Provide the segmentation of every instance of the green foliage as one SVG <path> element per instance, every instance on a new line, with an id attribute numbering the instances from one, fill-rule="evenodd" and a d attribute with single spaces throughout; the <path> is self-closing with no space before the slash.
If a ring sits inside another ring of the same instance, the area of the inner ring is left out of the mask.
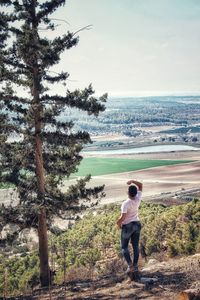
<path id="1" fill-rule="evenodd" d="M 103 187 L 86 188 L 91 176 L 83 178 L 75 183 L 64 193 L 60 188 L 65 176 L 69 177 L 71 173 L 76 172 L 82 158 L 80 153 L 84 145 L 91 142 L 89 133 L 85 131 L 75 130 L 73 121 L 61 120 L 63 114 L 69 107 L 84 112 L 88 115 L 98 116 L 99 112 L 104 111 L 107 93 L 98 98 L 94 97 L 94 91 L 91 84 L 82 90 L 71 91 L 67 88 L 60 96 L 60 86 L 66 86 L 69 75 L 66 71 L 58 70 L 55 75 L 54 67 L 60 63 L 61 54 L 77 45 L 79 39 L 76 32 L 67 32 L 61 36 L 57 34 L 51 36 L 50 32 L 56 30 L 56 19 L 52 18 L 52 14 L 65 4 L 66 0 L 30 0 L 26 1 L 12 0 L 0 1 L 0 120 L 1 124 L 0 131 L 0 182 L 3 186 L 11 184 L 15 187 L 19 201 L 11 201 L 5 205 L 1 203 L 0 208 L 0 231 L 8 224 L 15 224 L 17 228 L 16 233 L 26 228 L 38 228 L 39 237 L 39 245 L 41 280 L 42 286 L 48 286 L 50 280 L 48 267 L 47 238 L 47 229 L 55 215 L 59 216 L 64 213 L 73 216 L 78 212 L 96 204 L 98 197 L 102 195 Z M 44 35 L 44 30 L 49 33 Z M 46 266 L 43 260 L 47 261 Z"/>
<path id="2" fill-rule="evenodd" d="M 57 249 L 60 249 L 60 258 L 58 261 L 60 271 L 63 272 L 64 261 L 63 260 L 63 248 L 67 249 L 66 250 L 66 257 L 65 262 L 68 269 L 72 266 L 94 266 L 97 261 L 102 257 L 104 252 L 108 247 L 112 248 L 119 244 L 119 233 L 115 225 L 116 219 L 119 212 L 117 207 L 112 211 L 113 213 L 111 215 L 111 208 L 109 207 L 102 209 L 98 209 L 98 214 L 97 214 L 91 212 L 85 216 L 82 220 L 78 221 L 74 226 L 65 233 L 61 235 L 56 239 L 54 237 L 53 241 L 56 245 Z"/>
<path id="3" fill-rule="evenodd" d="M 200 234 L 199 222 L 200 218 L 199 214 L 200 208 L 200 201 L 195 200 L 185 205 L 175 206 L 169 208 L 165 208 L 159 212 L 151 216 L 151 222 L 149 223 L 147 219 L 143 220 L 144 224 L 142 235 L 142 240 L 146 247 L 147 254 L 150 255 L 154 252 L 160 252 L 163 248 L 163 244 L 167 245 L 168 250 L 170 255 L 173 256 L 180 254 L 192 254 L 196 252 Z"/>
<path id="4" fill-rule="evenodd" d="M 100 135 L 103 133 L 118 133 L 120 136 L 123 132 L 124 135 L 135 137 L 142 134 L 145 127 L 161 126 L 165 125 L 174 126 L 175 129 L 163 131 L 161 133 L 161 137 L 158 141 L 162 141 L 162 137 L 166 141 L 172 142 L 177 135 L 183 136 L 189 132 L 199 132 L 200 128 L 194 124 L 199 124 L 200 105 L 198 96 L 194 97 L 186 97 L 182 96 L 178 97 L 173 96 L 167 97 L 162 97 L 140 97 L 139 102 L 137 97 L 121 98 L 109 98 L 106 111 L 97 118 L 93 117 L 89 119 L 87 115 L 83 115 L 81 112 L 73 116 L 73 121 L 76 125 L 77 128 L 87 130 L 94 133 L 94 135 Z M 95 145 L 104 149 L 109 149 L 109 147 L 114 147 L 118 146 L 118 141 L 105 141 L 99 142 L 99 141 L 95 143 Z M 68 111 L 66 115 L 71 121 L 72 112 Z M 166 134 L 172 133 L 171 139 L 169 141 Z M 190 141 L 194 142 L 192 137 L 186 136 Z"/>
<path id="5" fill-rule="evenodd" d="M 58 282 L 62 282 L 64 278 L 64 267 L 67 273 L 76 268 L 86 267 L 88 269 L 95 266 L 97 262 L 106 258 L 108 254 L 114 254 L 116 257 L 120 255 L 120 232 L 117 228 L 116 221 L 120 213 L 120 206 L 111 204 L 89 212 L 69 229 L 65 232 L 57 236 L 52 234 L 49 241 L 50 257 L 51 264 L 56 271 L 56 277 Z M 142 224 L 141 240 L 148 256 L 165 251 L 169 256 L 184 255 L 188 255 L 196 253 L 200 247 L 200 226 L 199 222 L 200 200 L 193 200 L 192 202 L 178 206 L 166 207 L 162 205 L 154 204 L 142 203 L 140 210 L 140 216 Z M 37 254 L 31 254 L 24 257 L 12 257 L 5 260 L 2 255 L 0 259 L 0 294 L 3 294 L 5 270 L 7 270 L 8 285 L 10 294 L 14 294 L 18 293 L 37 284 L 39 277 L 39 266 Z"/>
<path id="6" fill-rule="evenodd" d="M 59 70 L 56 74 L 50 69 L 61 61 L 61 54 L 77 45 L 79 39 L 76 33 L 67 32 L 61 36 L 44 35 L 42 28 L 49 32 L 56 31 L 56 19 L 52 19 L 52 14 L 65 4 L 65 0 L 48 0 L 42 1 L 36 0 L 24 1 L 0 1 L 0 107 L 1 111 L 0 116 L 1 125 L 0 132 L 0 187 L 15 186 L 20 201 L 18 205 L 12 203 L 8 206 L 0 206 L 1 225 L 2 229 L 6 224 L 15 223 L 21 228 L 38 227 L 38 215 L 42 206 L 45 210 L 49 225 L 54 215 L 60 215 L 61 211 L 74 215 L 74 213 L 91 205 L 89 201 L 101 194 L 103 187 L 87 188 L 88 177 L 76 182 L 65 194 L 61 191 L 60 186 L 65 176 L 69 177 L 71 173 L 76 172 L 82 158 L 80 153 L 84 145 L 91 142 L 89 133 L 85 131 L 75 130 L 73 122 L 69 120 L 62 120 L 62 114 L 71 107 L 76 111 L 82 111 L 83 114 L 96 116 L 101 112 L 105 110 L 106 94 L 98 98 L 94 97 L 94 91 L 91 84 L 83 90 L 76 89 L 74 92 L 67 89 L 63 95 L 56 94 L 55 90 L 60 90 L 60 86 L 66 85 L 69 74 L 65 71 Z M 80 204 L 79 199 L 85 199 Z"/>
<path id="7" fill-rule="evenodd" d="M 199 224 L 199 212 L 200 208 L 199 201 L 194 200 L 193 202 L 179 206 L 167 207 L 161 205 L 142 203 L 140 210 L 140 216 L 142 224 L 141 240 L 148 256 L 156 252 L 167 251 L 169 256 L 194 254 L 199 246 L 200 235 Z M 97 214 L 91 212 L 83 217 L 83 219 L 79 221 L 69 230 L 54 240 L 58 249 L 64 246 L 66 250 L 66 262 L 67 268 L 74 266 L 81 266 L 94 265 L 100 259 L 104 259 L 107 251 L 112 252 L 116 255 L 120 255 L 120 232 L 116 226 L 116 221 L 120 213 L 120 207 L 112 204 L 99 209 Z M 59 259 L 60 272 L 63 272 L 63 259 Z M 93 257 L 93 250 L 97 252 Z"/>
<path id="8" fill-rule="evenodd" d="M 118 173 L 132 171 L 149 168 L 161 166 L 178 164 L 192 162 L 188 160 L 139 160 L 120 158 L 99 158 L 93 157 L 91 158 L 84 158 L 81 163 L 79 167 L 78 172 L 73 175 L 81 176 L 85 176 L 88 174 L 95 176 L 107 174 Z"/>
<path id="9" fill-rule="evenodd" d="M 39 283 L 39 261 L 37 255 L 33 254 L 29 254 L 31 255 L 27 255 L 23 258 L 16 256 L 5 259 L 2 255 L 0 258 L 0 293 L 2 296 L 7 286 L 7 291 L 8 295 L 15 295 L 23 292 L 35 285 Z"/>
<path id="10" fill-rule="evenodd" d="M 0 183 L 0 189 L 6 189 L 14 187 L 12 184 L 6 183 Z"/>

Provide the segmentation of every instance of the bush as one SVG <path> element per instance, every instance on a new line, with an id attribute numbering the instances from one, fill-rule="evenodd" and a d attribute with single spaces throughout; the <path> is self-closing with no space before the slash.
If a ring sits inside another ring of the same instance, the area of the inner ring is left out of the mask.
<path id="1" fill-rule="evenodd" d="M 114 274 L 115 267 L 123 261 L 119 259 L 120 247 L 120 232 L 117 228 L 116 221 L 120 214 L 120 207 L 113 204 L 99 208 L 97 214 L 91 211 L 75 223 L 72 227 L 62 234 L 58 236 L 52 235 L 49 240 L 50 244 L 50 260 L 56 270 L 56 278 L 57 282 L 62 282 L 64 277 L 64 268 L 66 268 L 67 280 L 90 277 L 93 270 L 98 270 L 102 273 L 110 272 Z M 196 199 L 189 203 L 180 206 L 166 207 L 162 205 L 141 203 L 140 214 L 142 224 L 141 241 L 145 250 L 147 255 L 151 255 L 155 253 L 162 253 L 164 248 L 165 253 L 172 257 L 179 255 L 189 255 L 200 251 L 200 226 L 199 222 L 200 216 L 200 201 Z M 5 271 L 7 269 L 8 287 L 8 291 L 9 295 L 13 295 L 35 285 L 39 282 L 39 269 L 38 258 L 35 253 L 27 254 L 24 251 L 23 257 L 13 257 L 6 259 L 4 255 L 0 256 L 0 294 L 3 295 Z M 12 252 L 12 246 L 8 249 Z M 20 251 L 23 249 L 18 246 Z"/>
<path id="2" fill-rule="evenodd" d="M 180 253 L 180 249 L 178 245 L 175 243 L 170 243 L 169 246 L 169 256 L 172 257 L 176 256 Z"/>

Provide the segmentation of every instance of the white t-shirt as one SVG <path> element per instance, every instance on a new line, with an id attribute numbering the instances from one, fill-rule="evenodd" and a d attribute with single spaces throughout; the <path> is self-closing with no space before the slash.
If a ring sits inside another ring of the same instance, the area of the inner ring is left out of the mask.
<path id="1" fill-rule="evenodd" d="M 134 221 L 139 221 L 138 210 L 139 207 L 141 202 L 142 193 L 143 192 L 139 191 L 138 192 L 134 199 L 133 200 L 128 198 L 127 200 L 122 203 L 121 209 L 121 213 L 126 213 L 126 216 L 123 222 L 122 221 L 122 225 L 127 224 Z"/>

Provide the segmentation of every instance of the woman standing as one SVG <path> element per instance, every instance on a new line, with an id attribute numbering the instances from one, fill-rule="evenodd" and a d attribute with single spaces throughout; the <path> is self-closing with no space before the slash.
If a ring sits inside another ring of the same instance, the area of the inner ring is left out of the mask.
<path id="1" fill-rule="evenodd" d="M 121 230 L 121 251 L 128 265 L 127 272 L 128 273 L 138 272 L 139 247 L 139 242 L 141 227 L 141 225 L 138 214 L 138 211 L 141 201 L 143 184 L 135 180 L 131 180 L 126 183 L 129 185 L 128 190 L 128 199 L 122 203 L 121 210 L 121 215 L 117 221 L 118 226 Z M 128 247 L 130 240 L 133 248 L 133 261 L 131 258 Z"/>

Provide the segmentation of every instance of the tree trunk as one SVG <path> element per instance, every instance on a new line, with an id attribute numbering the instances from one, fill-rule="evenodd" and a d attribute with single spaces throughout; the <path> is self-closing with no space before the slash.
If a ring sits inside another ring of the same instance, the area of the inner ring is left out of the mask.
<path id="1" fill-rule="evenodd" d="M 46 217 L 46 213 L 44 208 L 41 208 L 38 218 L 38 228 L 39 248 L 40 268 L 40 279 L 41 285 L 42 287 L 49 286 L 50 282 L 50 272 L 49 268 L 48 249 L 48 243 L 47 232 Z"/>
<path id="2" fill-rule="evenodd" d="M 38 213 L 38 231 L 39 247 L 40 269 L 40 276 L 41 286 L 48 286 L 50 283 L 50 272 L 49 268 L 48 247 L 47 226 L 46 215 L 46 211 L 44 205 L 43 207 L 43 203 L 45 195 L 45 190 L 44 171 L 43 167 L 42 146 L 42 142 L 39 136 L 40 135 L 36 135 L 36 172 L 38 187 L 38 196 L 41 202 L 41 207 L 39 212 Z M 41 124 L 38 122 L 36 126 L 37 129 L 39 129 Z"/>
<path id="3" fill-rule="evenodd" d="M 40 137 L 41 129 L 41 124 L 40 120 L 41 112 L 41 107 L 42 106 L 38 105 L 38 109 L 35 115 L 35 130 L 36 134 L 35 141 L 35 155 L 36 169 L 36 173 L 38 189 L 38 197 L 41 202 L 41 207 L 38 213 L 38 231 L 39 247 L 40 269 L 40 281 L 42 287 L 49 286 L 50 282 L 49 257 L 48 259 L 48 242 L 47 231 L 46 210 L 44 205 L 45 189 L 44 168 L 43 163 L 42 146 L 42 142 Z"/>
<path id="4" fill-rule="evenodd" d="M 35 154 L 36 174 L 38 190 L 38 199 L 41 203 L 40 205 L 40 209 L 38 213 L 38 231 L 39 247 L 40 269 L 40 281 L 42 287 L 49 286 L 50 282 L 49 257 L 48 259 L 48 248 L 47 225 L 45 204 L 45 181 L 44 170 L 43 155 L 42 150 L 43 146 L 41 138 L 42 124 L 41 119 L 43 108 L 40 103 L 39 94 L 39 73 L 38 68 L 34 68 L 34 74 L 33 95 L 34 99 L 33 99 L 35 106 L 35 113 L 34 117 L 35 121 Z"/>

